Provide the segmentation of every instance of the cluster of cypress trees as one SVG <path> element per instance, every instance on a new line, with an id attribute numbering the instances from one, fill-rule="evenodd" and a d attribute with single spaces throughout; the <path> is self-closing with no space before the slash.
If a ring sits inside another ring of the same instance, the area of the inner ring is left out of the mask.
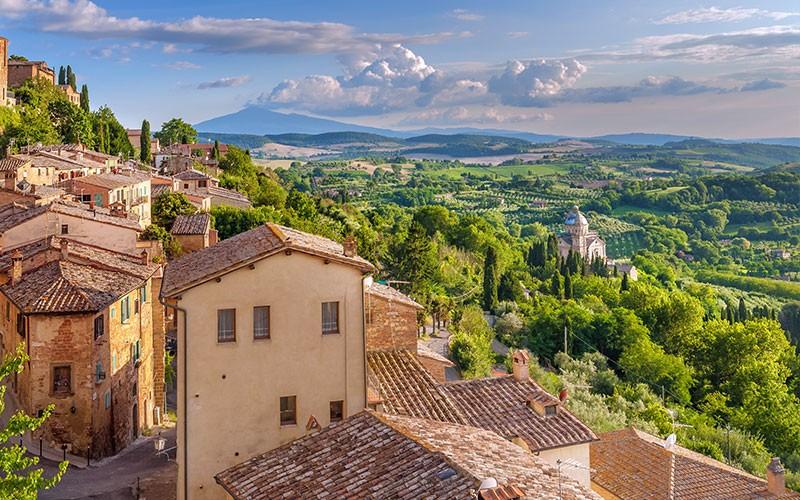
<path id="1" fill-rule="evenodd" d="M 60 66 L 58 77 L 58 85 L 68 85 L 75 91 L 77 91 L 77 80 L 76 75 L 70 65 L 66 65 L 66 69 L 64 66 Z M 85 112 L 90 112 L 90 107 L 88 85 L 82 84 L 80 92 L 80 106 Z"/>
<path id="2" fill-rule="evenodd" d="M 764 306 L 758 306 L 749 311 L 743 297 L 739 298 L 738 307 L 729 301 L 726 301 L 726 305 L 721 312 L 721 317 L 732 324 L 739 322 L 744 322 L 750 319 L 757 318 L 762 318 L 778 320 L 778 313 L 775 309 Z"/>

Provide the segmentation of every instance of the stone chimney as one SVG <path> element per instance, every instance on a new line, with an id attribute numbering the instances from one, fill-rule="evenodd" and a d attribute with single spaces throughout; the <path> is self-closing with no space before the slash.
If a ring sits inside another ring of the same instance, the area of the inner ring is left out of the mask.
<path id="1" fill-rule="evenodd" d="M 63 260 L 67 260 L 69 256 L 69 241 L 66 239 L 61 238 L 60 241 L 61 259 Z"/>
<path id="2" fill-rule="evenodd" d="M 351 235 L 346 237 L 343 243 L 344 256 L 349 257 L 353 257 L 357 256 L 357 244 L 356 240 L 354 236 Z"/>
<path id="3" fill-rule="evenodd" d="M 514 379 L 520 382 L 529 381 L 529 361 L 530 357 L 527 350 L 522 349 L 514 351 L 512 358 L 512 371 Z"/>
<path id="4" fill-rule="evenodd" d="M 18 249 L 11 254 L 12 265 L 9 269 L 9 281 L 11 285 L 15 285 L 21 280 L 22 276 L 22 264 L 23 256 L 20 250 Z"/>
<path id="5" fill-rule="evenodd" d="M 767 483 L 767 489 L 770 494 L 777 496 L 782 496 L 785 492 L 785 470 L 782 465 L 779 457 L 773 457 L 768 465 L 766 469 Z"/>
<path id="6" fill-rule="evenodd" d="M 149 253 L 146 249 L 141 252 L 140 256 L 142 265 L 147 265 L 149 262 Z"/>

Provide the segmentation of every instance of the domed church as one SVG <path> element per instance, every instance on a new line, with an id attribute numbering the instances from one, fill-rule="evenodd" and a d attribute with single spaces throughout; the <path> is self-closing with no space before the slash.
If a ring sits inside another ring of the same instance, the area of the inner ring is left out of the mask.
<path id="1" fill-rule="evenodd" d="M 562 257 L 567 257 L 570 251 L 579 254 L 588 260 L 598 257 L 606 260 L 606 242 L 595 232 L 589 230 L 589 224 L 587 219 L 580 211 L 578 206 L 576 205 L 566 214 L 565 225 L 566 232 L 560 235 L 558 244 L 559 252 Z"/>

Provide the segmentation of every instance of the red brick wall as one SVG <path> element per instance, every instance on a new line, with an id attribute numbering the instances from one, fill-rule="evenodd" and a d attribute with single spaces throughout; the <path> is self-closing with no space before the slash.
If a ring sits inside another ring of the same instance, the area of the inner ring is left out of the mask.
<path id="1" fill-rule="evenodd" d="M 409 304 L 390 300 L 378 295 L 367 292 L 365 296 L 366 331 L 367 339 L 366 346 L 367 350 L 387 350 L 406 349 L 416 353 L 417 345 L 417 309 Z"/>

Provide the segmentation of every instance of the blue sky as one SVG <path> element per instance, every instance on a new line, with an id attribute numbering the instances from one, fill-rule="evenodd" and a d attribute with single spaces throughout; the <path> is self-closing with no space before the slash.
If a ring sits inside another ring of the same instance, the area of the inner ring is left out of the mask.
<path id="1" fill-rule="evenodd" d="M 472 126 L 577 135 L 640 131 L 738 138 L 800 135 L 800 3 L 793 1 L 712 2 L 570 1 L 331 1 L 189 2 L 54 0 L 0 0 L 0 34 L 11 40 L 10 52 L 45 60 L 52 66 L 72 64 L 81 83 L 89 84 L 93 106 L 109 104 L 126 126 L 136 126 L 146 117 L 156 126 L 175 115 L 194 122 L 254 105 L 377 126 L 404 128 Z"/>

